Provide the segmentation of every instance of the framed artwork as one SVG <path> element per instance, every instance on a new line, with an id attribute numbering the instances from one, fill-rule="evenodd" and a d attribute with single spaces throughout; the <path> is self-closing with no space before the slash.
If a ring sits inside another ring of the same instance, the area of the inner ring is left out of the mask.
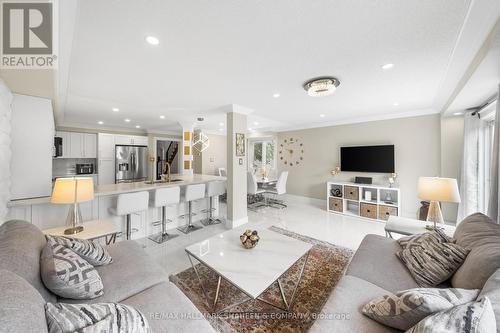
<path id="1" fill-rule="evenodd" d="M 236 147 L 235 145 L 236 151 L 236 156 L 245 156 L 245 134 L 241 133 L 236 133 Z"/>

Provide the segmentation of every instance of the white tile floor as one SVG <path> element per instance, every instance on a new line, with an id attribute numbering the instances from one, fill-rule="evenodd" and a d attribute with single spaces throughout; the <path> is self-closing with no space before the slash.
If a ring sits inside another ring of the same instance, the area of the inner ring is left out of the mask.
<path id="1" fill-rule="evenodd" d="M 384 228 L 384 223 L 349 217 L 327 212 L 322 201 L 310 201 L 295 197 L 287 197 L 288 208 L 283 209 L 265 208 L 256 212 L 248 210 L 249 223 L 240 228 L 257 230 L 274 225 L 288 230 L 337 245 L 346 247 L 356 250 L 364 236 L 368 234 L 374 234 L 385 235 Z M 203 240 L 226 230 L 224 226 L 220 224 L 206 227 L 185 236 L 175 229 L 170 232 L 180 234 L 178 237 L 162 244 L 157 244 L 149 240 L 146 243 L 146 252 L 150 255 L 171 275 L 190 267 L 189 261 L 183 249 L 189 245 Z M 225 217 L 225 206 L 222 206 L 222 212 Z M 138 242 L 143 243 L 143 239 Z"/>

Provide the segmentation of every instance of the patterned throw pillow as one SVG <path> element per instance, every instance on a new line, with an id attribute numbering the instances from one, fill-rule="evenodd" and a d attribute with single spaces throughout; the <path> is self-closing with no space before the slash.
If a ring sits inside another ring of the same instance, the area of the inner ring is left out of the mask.
<path id="1" fill-rule="evenodd" d="M 434 287 L 449 279 L 462 264 L 470 250 L 453 243 L 442 243 L 433 238 L 428 238 L 419 245 L 410 245 L 396 254 L 400 259 L 404 263 L 419 286 L 424 287 Z"/>
<path id="2" fill-rule="evenodd" d="M 424 242 L 431 241 L 435 241 L 441 243 L 452 243 L 453 239 L 444 233 L 444 231 L 440 229 L 436 229 L 431 231 L 419 234 L 409 236 L 400 238 L 397 240 L 400 246 L 404 249 L 408 247 L 421 245 Z"/>
<path id="3" fill-rule="evenodd" d="M 402 330 L 407 330 L 429 315 L 433 314 L 437 312 L 449 309 L 455 306 L 475 301 L 479 293 L 479 290 L 455 289 L 415 288 L 379 297 L 366 304 L 362 309 L 362 313 L 374 320 L 387 326 L 393 327 Z"/>
<path id="4" fill-rule="evenodd" d="M 479 301 L 463 304 L 427 317 L 410 329 L 405 333 L 432 333 L 436 332 L 443 333 L 492 333 L 497 332 L 495 317 L 490 300 L 485 297 Z"/>
<path id="5" fill-rule="evenodd" d="M 52 244 L 48 241 L 42 252 L 40 263 L 40 273 L 45 286 L 55 294 L 61 297 L 73 299 L 92 299 L 103 295 L 103 286 L 102 281 L 98 273 L 93 266 L 79 256 L 70 249 L 60 244 Z"/>
<path id="6" fill-rule="evenodd" d="M 123 304 L 113 303 L 77 304 L 51 303 L 47 303 L 45 309 L 48 328 L 49 333 L 63 333 L 72 332 L 95 333 L 107 332 L 112 333 L 130 332 L 139 333 L 148 333 L 152 331 L 146 318 L 141 312 L 134 308 Z"/>
<path id="7" fill-rule="evenodd" d="M 67 237 L 53 236 L 47 235 L 46 237 L 48 242 L 55 243 L 65 246 L 73 250 L 77 254 L 84 259 L 93 266 L 97 266 L 106 265 L 112 262 L 113 260 L 110 254 L 104 247 L 99 244 L 92 241 L 78 239 Z"/>

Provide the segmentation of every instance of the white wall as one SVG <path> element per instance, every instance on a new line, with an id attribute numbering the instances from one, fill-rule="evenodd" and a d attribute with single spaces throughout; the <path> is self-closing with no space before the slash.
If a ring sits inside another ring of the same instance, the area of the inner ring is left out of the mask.
<path id="1" fill-rule="evenodd" d="M 325 182 L 332 179 L 330 172 L 335 166 L 340 165 L 339 148 L 345 145 L 362 145 L 395 144 L 395 162 L 398 175 L 397 181 L 402 193 L 402 215 L 414 218 L 420 205 L 417 195 L 417 181 L 419 176 L 436 176 L 440 174 L 440 115 L 434 115 L 423 116 L 327 127 L 302 130 L 278 133 L 278 147 L 285 138 L 295 138 L 304 144 L 303 162 L 297 166 L 284 166 L 283 162 L 278 159 L 278 171 L 289 170 L 287 189 L 288 193 L 326 200 Z M 375 174 L 343 172 L 334 180 L 352 181 L 355 176 L 374 176 L 374 183 L 388 184 L 386 174 Z"/>
<path id="2" fill-rule="evenodd" d="M 203 174 L 214 175 L 218 175 L 218 168 L 227 168 L 227 151 L 226 147 L 227 143 L 227 139 L 225 135 L 221 135 L 207 134 L 210 141 L 209 147 L 201 154 L 202 162 L 202 166 L 201 171 Z"/>
<path id="3" fill-rule="evenodd" d="M 6 216 L 8 212 L 7 204 L 10 199 L 11 174 L 10 170 L 11 154 L 11 140 L 10 136 L 11 132 L 11 109 L 12 95 L 9 89 L 0 78 L 0 224 L 5 221 Z"/>

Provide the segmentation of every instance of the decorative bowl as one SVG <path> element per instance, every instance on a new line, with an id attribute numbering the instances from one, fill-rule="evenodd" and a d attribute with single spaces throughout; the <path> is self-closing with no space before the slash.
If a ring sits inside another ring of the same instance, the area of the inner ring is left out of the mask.
<path id="1" fill-rule="evenodd" d="M 240 240 L 242 244 L 246 249 L 250 249 L 255 247 L 257 244 L 260 238 L 257 231 L 246 230 L 240 237 Z"/>

